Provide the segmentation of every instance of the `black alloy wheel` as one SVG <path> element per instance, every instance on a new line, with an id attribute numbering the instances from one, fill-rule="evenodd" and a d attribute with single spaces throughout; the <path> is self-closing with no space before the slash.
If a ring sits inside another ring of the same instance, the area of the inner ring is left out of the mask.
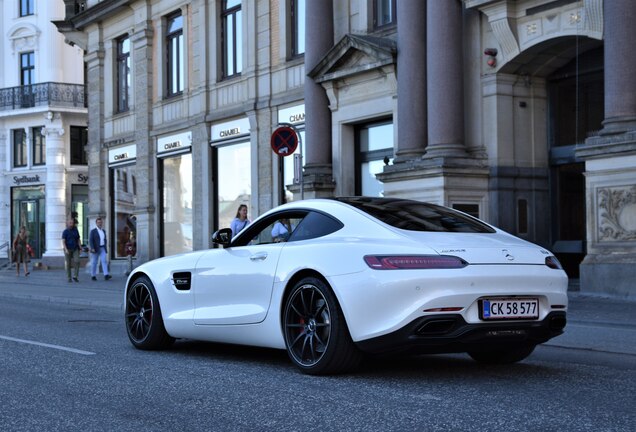
<path id="1" fill-rule="evenodd" d="M 138 348 L 147 350 L 164 348 L 170 345 L 174 339 L 168 335 L 163 324 L 161 312 L 155 290 L 151 282 L 146 276 L 142 276 L 134 281 L 134 282 L 127 292 L 125 317 L 128 336 L 134 346 Z"/>
<path id="2" fill-rule="evenodd" d="M 288 353 L 293 363 L 304 372 L 310 374 L 326 374 L 343 372 L 356 366 L 361 361 L 361 354 L 352 342 L 342 313 L 335 297 L 325 282 L 318 278 L 308 277 L 298 282 L 292 290 L 285 303 L 283 320 L 285 341 Z"/>

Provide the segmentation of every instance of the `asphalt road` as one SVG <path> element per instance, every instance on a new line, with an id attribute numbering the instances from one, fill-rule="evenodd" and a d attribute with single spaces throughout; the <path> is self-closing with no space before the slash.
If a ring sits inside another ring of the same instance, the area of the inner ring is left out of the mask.
<path id="1" fill-rule="evenodd" d="M 120 312 L 86 306 L 77 306 L 14 298 L 3 298 L 0 304 L 0 431 L 66 430 L 243 431 L 443 430 L 492 431 L 632 431 L 636 429 L 636 354 L 578 346 L 540 346 L 526 362 L 507 366 L 482 366 L 463 355 L 426 356 L 368 361 L 357 374 L 332 377 L 312 377 L 299 374 L 282 351 L 186 341 L 178 341 L 170 351 L 146 352 L 135 350 L 127 340 Z M 597 326 L 592 330 L 612 336 L 615 330 L 610 326 Z M 574 337 L 569 344 L 578 345 Z"/>

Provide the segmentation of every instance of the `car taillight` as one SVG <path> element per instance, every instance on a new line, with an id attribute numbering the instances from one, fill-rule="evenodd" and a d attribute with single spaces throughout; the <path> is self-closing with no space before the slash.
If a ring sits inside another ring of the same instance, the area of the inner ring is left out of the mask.
<path id="1" fill-rule="evenodd" d="M 549 268 L 561 270 L 563 269 L 562 266 L 559 261 L 555 256 L 549 256 L 545 258 L 545 265 L 549 267 Z"/>
<path id="2" fill-rule="evenodd" d="M 431 255 L 395 256 L 373 255 L 368 255 L 363 257 L 368 266 L 374 269 L 382 270 L 403 269 L 447 269 L 462 268 L 466 266 L 467 262 L 455 256 Z"/>

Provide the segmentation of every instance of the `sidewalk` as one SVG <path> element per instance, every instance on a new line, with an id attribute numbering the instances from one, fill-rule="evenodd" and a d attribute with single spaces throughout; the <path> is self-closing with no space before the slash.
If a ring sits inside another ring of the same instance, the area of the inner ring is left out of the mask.
<path id="1" fill-rule="evenodd" d="M 41 300 L 56 303 L 93 306 L 119 310 L 123 310 L 124 298 L 124 288 L 127 277 L 120 274 L 113 274 L 111 279 L 105 282 L 103 274 L 97 275 L 97 281 L 92 281 L 90 275 L 85 268 L 80 268 L 79 283 L 75 282 L 71 283 L 67 282 L 66 272 L 62 269 L 39 270 L 31 268 L 29 277 L 22 274 L 16 277 L 14 266 L 0 271 L 0 297 L 6 297 Z"/>
<path id="2" fill-rule="evenodd" d="M 620 353 L 636 356 L 636 301 L 585 294 L 578 292 L 569 292 L 568 322 L 565 334 L 549 341 L 548 345 L 571 348 Z M 116 272 L 111 280 L 105 281 L 102 274 L 98 276 L 98 281 L 92 281 L 85 268 L 80 271 L 80 282 L 68 283 L 64 269 L 41 270 L 33 269 L 28 277 L 15 276 L 15 268 L 0 270 L 0 297 L 31 299 L 56 303 L 83 305 L 124 311 L 124 291 L 126 276 Z"/>

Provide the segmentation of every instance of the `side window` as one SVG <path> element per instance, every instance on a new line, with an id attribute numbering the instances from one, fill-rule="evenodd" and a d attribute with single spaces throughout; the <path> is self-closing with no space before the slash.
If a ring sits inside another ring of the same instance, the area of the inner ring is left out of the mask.
<path id="1" fill-rule="evenodd" d="M 289 241 L 297 228 L 305 216 L 305 213 L 300 213 L 296 212 L 292 214 L 280 214 L 267 219 L 256 225 L 250 225 L 238 238 L 236 242 L 232 246 L 258 245 L 285 242 Z"/>
<path id="2" fill-rule="evenodd" d="M 296 241 L 312 239 L 322 237 L 337 231 L 343 227 L 343 224 L 339 221 L 327 215 L 316 212 L 311 212 L 304 218 L 293 232 L 293 234 L 288 241 Z"/>

